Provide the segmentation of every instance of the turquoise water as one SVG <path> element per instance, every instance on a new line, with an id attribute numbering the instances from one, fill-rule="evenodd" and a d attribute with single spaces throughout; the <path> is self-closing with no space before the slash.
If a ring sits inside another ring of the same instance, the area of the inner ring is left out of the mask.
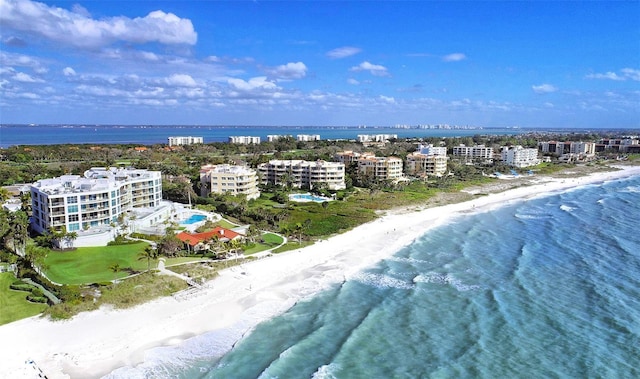
<path id="1" fill-rule="evenodd" d="M 188 218 L 184 220 L 179 221 L 179 224 L 190 225 L 207 219 L 206 215 L 194 214 Z"/>
<path id="2" fill-rule="evenodd" d="M 393 256 L 352 278 L 292 307 L 289 311 L 259 325 L 228 353 L 224 348 L 239 331 L 222 331 L 193 338 L 179 347 L 158 349 L 145 364 L 135 369 L 116 372 L 111 377 L 236 378 L 616 378 L 640 378 L 640 177 L 580 189 L 514 204 L 486 213 L 462 216 L 453 223 L 433 229 Z"/>

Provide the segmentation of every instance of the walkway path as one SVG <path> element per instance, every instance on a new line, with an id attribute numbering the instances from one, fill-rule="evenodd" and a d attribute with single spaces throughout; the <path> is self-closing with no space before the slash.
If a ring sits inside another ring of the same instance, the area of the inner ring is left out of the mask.
<path id="1" fill-rule="evenodd" d="M 195 287 L 200 289 L 201 285 L 197 283 L 191 278 L 187 276 L 179 274 L 170 270 L 165 269 L 165 263 L 164 259 L 160 259 L 158 263 L 157 267 L 161 275 L 162 274 L 169 275 L 177 277 L 187 282 L 190 286 Z"/>
<path id="2" fill-rule="evenodd" d="M 52 303 L 57 304 L 61 303 L 61 300 L 58 298 L 56 296 L 41 285 L 35 282 L 29 278 L 23 278 L 22 281 L 34 286 L 40 289 L 43 293 Z"/>

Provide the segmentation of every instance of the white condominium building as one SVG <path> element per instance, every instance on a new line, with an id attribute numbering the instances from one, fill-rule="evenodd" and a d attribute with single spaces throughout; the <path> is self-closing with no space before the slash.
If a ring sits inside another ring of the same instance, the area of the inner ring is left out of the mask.
<path id="1" fill-rule="evenodd" d="M 181 136 L 171 136 L 173 137 L 168 137 L 168 142 L 169 146 L 178 146 L 185 145 L 198 144 L 202 144 L 203 142 L 203 137 Z"/>
<path id="2" fill-rule="evenodd" d="M 447 152 L 447 148 L 445 147 L 435 147 L 431 144 L 425 145 L 419 144 L 417 148 L 417 153 L 425 155 L 429 155 L 446 156 Z"/>
<path id="3" fill-rule="evenodd" d="M 365 135 L 357 135 L 357 141 L 360 142 L 386 142 L 392 139 L 397 139 L 399 135 L 395 134 L 367 134 Z"/>
<path id="4" fill-rule="evenodd" d="M 322 161 L 286 160 L 272 160 L 267 163 L 260 164 L 258 167 L 262 184 L 274 184 L 279 185 L 289 183 L 295 187 L 312 187 L 317 184 L 322 183 L 326 184 L 330 190 L 338 190 L 346 188 L 345 179 L 345 167 L 343 163 Z"/>
<path id="5" fill-rule="evenodd" d="M 229 143 L 240 144 L 260 144 L 261 140 L 259 136 L 230 136 L 229 139 Z"/>
<path id="6" fill-rule="evenodd" d="M 494 151 L 493 147 L 487 147 L 483 145 L 467 146 L 463 144 L 459 144 L 461 145 L 453 147 L 453 156 L 459 157 L 463 157 L 471 159 L 480 159 L 489 160 L 493 159 Z"/>
<path id="7" fill-rule="evenodd" d="M 72 232 L 117 223 L 119 216 L 134 208 L 153 208 L 159 206 L 162 196 L 161 172 L 138 169 L 92 168 L 85 172 L 84 176 L 76 175 L 65 175 L 56 178 L 40 180 L 31 185 L 32 208 L 33 214 L 31 225 L 34 231 L 41 233 L 47 231 L 50 227 L 59 229 L 64 226 L 68 232 Z"/>
<path id="8" fill-rule="evenodd" d="M 267 135 L 267 141 L 270 142 L 274 142 L 278 140 L 288 138 L 292 138 L 292 135 Z"/>
<path id="9" fill-rule="evenodd" d="M 245 194 L 248 200 L 256 199 L 260 196 L 260 192 L 258 188 L 258 177 L 256 171 L 247 167 L 233 165 L 224 164 L 220 165 L 210 165 L 202 166 L 200 172 L 201 192 L 201 196 L 206 196 L 210 193 L 229 194 L 234 195 Z"/>
<path id="10" fill-rule="evenodd" d="M 320 139 L 320 135 L 305 135 L 301 134 L 296 136 L 297 141 L 319 141 Z"/>
<path id="11" fill-rule="evenodd" d="M 359 174 L 381 180 L 388 180 L 395 181 L 402 178 L 403 174 L 403 163 L 402 159 L 395 157 L 377 157 L 372 154 L 365 154 L 357 160 L 358 164 L 358 170 Z"/>
<path id="12" fill-rule="evenodd" d="M 501 149 L 501 159 L 506 165 L 520 168 L 538 165 L 541 161 L 538 158 L 538 150 L 534 148 L 526 148 L 519 146 L 503 146 Z"/>

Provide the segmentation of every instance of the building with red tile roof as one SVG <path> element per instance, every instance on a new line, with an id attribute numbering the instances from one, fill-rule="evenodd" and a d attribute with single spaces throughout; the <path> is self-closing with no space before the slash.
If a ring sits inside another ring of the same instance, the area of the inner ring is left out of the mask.
<path id="1" fill-rule="evenodd" d="M 245 236 L 232 230 L 223 228 L 218 226 L 213 229 L 213 230 L 201 233 L 193 233 L 182 232 L 176 235 L 177 238 L 193 247 L 201 243 L 208 241 L 217 236 L 219 240 L 224 242 L 239 239 L 243 239 Z"/>

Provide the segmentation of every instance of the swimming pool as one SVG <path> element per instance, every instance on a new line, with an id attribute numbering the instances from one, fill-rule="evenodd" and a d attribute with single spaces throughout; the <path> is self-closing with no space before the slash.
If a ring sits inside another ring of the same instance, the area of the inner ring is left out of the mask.
<path id="1" fill-rule="evenodd" d="M 301 202 L 320 202 L 331 201 L 332 199 L 325 197 L 313 195 L 306 193 L 308 194 L 293 194 L 289 195 L 289 199 L 292 201 Z"/>
<path id="2" fill-rule="evenodd" d="M 207 216 L 199 214 L 192 214 L 189 218 L 182 220 L 179 221 L 179 224 L 190 225 L 207 219 Z"/>

